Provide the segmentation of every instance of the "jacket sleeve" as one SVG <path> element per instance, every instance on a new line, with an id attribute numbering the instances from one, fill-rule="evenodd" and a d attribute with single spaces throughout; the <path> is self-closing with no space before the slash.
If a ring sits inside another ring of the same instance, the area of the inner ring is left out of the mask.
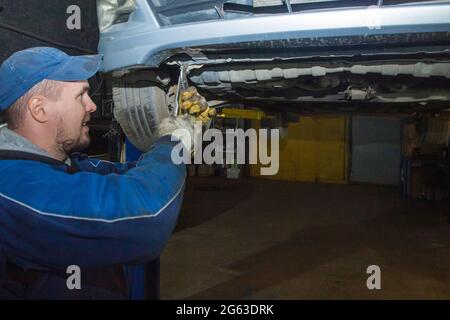
<path id="1" fill-rule="evenodd" d="M 77 166 L 81 171 L 91 172 L 104 175 L 113 173 L 122 174 L 126 173 L 130 169 L 135 167 L 137 162 L 120 163 L 97 159 L 92 159 L 82 155 L 78 154 L 71 159 Z"/>
<path id="2" fill-rule="evenodd" d="M 160 139 L 149 152 L 143 155 L 134 168 L 129 169 L 123 174 L 113 174 L 102 175 L 90 172 L 80 172 L 73 175 L 57 170 L 52 166 L 32 161 L 2 161 L 0 181 L 0 238 L 6 250 L 16 256 L 29 259 L 42 266 L 55 267 L 65 267 L 69 265 L 90 266 L 141 263 L 152 259 L 159 255 L 175 226 L 182 202 L 186 172 L 185 165 L 175 165 L 171 160 L 171 151 L 176 142 L 171 142 L 167 136 Z"/>

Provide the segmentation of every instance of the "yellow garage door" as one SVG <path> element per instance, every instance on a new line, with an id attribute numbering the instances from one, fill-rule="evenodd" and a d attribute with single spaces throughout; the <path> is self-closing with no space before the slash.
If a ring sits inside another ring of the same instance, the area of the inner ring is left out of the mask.
<path id="1" fill-rule="evenodd" d="M 280 139 L 280 161 L 279 172 L 274 176 L 261 176 L 265 178 L 282 180 L 318 182 L 343 183 L 347 182 L 347 118 L 342 116 L 338 117 L 301 117 L 299 123 L 290 123 L 288 129 L 287 135 Z M 256 164 L 249 169 L 252 176 L 256 177 L 260 176 L 260 166 Z M 254 128 L 259 128 L 259 123 L 255 122 Z"/>

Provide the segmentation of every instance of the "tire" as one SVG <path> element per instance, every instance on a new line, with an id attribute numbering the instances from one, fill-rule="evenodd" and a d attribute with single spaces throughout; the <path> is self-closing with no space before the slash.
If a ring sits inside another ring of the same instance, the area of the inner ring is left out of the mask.
<path id="1" fill-rule="evenodd" d="M 165 92 L 154 83 L 136 78 L 136 76 L 121 77 L 123 78 L 114 79 L 113 85 L 114 115 L 121 126 L 125 134 L 134 146 L 144 152 L 148 150 L 154 142 L 156 138 L 154 132 L 163 119 L 169 116 L 169 111 Z"/>

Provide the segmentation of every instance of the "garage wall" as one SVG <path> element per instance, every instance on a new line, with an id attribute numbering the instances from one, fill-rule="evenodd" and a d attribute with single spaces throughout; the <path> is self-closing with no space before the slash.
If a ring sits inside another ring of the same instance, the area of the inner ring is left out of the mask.
<path id="1" fill-rule="evenodd" d="M 398 118 L 356 116 L 352 118 L 352 150 L 350 180 L 352 182 L 391 185 L 400 185 L 401 139 L 401 120 Z"/>
<path id="2" fill-rule="evenodd" d="M 7 57 L 16 51 L 35 46 L 54 46 L 59 47 L 68 53 L 76 55 L 97 51 L 98 37 L 98 31 L 96 9 L 96 1 L 91 0 L 0 0 L 0 42 L 2 46 L 0 50 L 0 63 L 4 61 Z M 70 5 L 78 5 L 81 10 L 81 30 L 69 30 L 66 26 L 66 20 L 70 15 L 66 13 L 67 9 Z M 22 33 L 5 28 L 5 26 L 27 33 L 32 33 L 41 37 L 47 38 L 52 41 L 71 46 L 78 47 L 83 50 L 62 47 L 50 44 L 26 35 Z"/>
<path id="3" fill-rule="evenodd" d="M 301 117 L 299 123 L 290 123 L 288 129 L 287 135 L 280 140 L 280 165 L 278 174 L 274 176 L 262 176 L 265 178 L 281 180 L 317 182 L 345 183 L 347 174 L 347 119 L 346 117 Z M 257 164 L 250 168 L 250 175 L 254 177 L 259 177 L 260 168 Z M 259 128 L 258 124 L 254 128 Z"/>

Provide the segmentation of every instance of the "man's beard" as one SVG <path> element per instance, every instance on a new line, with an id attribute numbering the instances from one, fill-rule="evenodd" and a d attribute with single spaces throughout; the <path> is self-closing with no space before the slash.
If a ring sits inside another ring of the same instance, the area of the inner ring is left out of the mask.
<path id="1" fill-rule="evenodd" d="M 81 151 L 88 147 L 89 143 L 89 138 L 84 141 L 82 141 L 80 136 L 77 140 L 73 139 L 67 139 L 63 141 L 59 144 L 61 147 L 62 151 L 63 151 L 68 155 L 69 155 L 75 152 Z"/>
<path id="2" fill-rule="evenodd" d="M 62 121 L 60 121 L 60 124 L 57 129 L 57 134 L 56 141 L 58 150 L 63 153 L 67 156 L 75 152 L 81 151 L 88 147 L 90 140 L 89 135 L 86 134 L 86 137 L 83 141 L 83 136 L 85 133 L 81 131 L 80 136 L 76 139 L 68 138 L 63 125 Z"/>

